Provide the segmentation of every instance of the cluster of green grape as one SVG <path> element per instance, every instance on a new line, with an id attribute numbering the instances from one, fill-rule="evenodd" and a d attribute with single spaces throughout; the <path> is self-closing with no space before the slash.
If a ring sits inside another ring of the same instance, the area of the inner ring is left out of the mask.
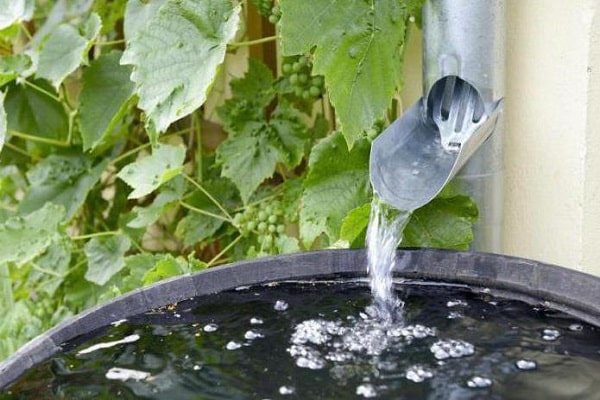
<path id="1" fill-rule="evenodd" d="M 273 249 L 277 237 L 285 232 L 284 217 L 284 211 L 279 200 L 273 200 L 271 201 L 264 201 L 255 205 L 250 205 L 240 212 L 234 215 L 233 223 L 243 236 L 255 236 L 260 247 L 263 251 L 267 252 Z"/>
<path id="2" fill-rule="evenodd" d="M 303 54 L 299 56 L 285 57 L 282 66 L 282 71 L 284 78 L 288 80 L 292 88 L 295 95 L 306 100 L 320 98 L 324 92 L 324 81 L 322 76 L 311 76 L 312 64 L 309 58 Z"/>
<path id="3" fill-rule="evenodd" d="M 279 6 L 274 4 L 273 0 L 251 0 L 261 15 L 267 18 L 273 24 L 277 23 L 281 17 L 281 11 Z"/>
<path id="4" fill-rule="evenodd" d="M 252 2 L 259 12 L 262 15 L 268 18 L 271 14 L 271 11 L 273 7 L 273 0 L 252 0 Z"/>
<path id="5" fill-rule="evenodd" d="M 273 24 L 275 24 L 280 20 L 281 16 L 281 10 L 279 6 L 276 5 L 272 7 L 270 11 L 270 15 L 268 17 L 269 22 Z"/>

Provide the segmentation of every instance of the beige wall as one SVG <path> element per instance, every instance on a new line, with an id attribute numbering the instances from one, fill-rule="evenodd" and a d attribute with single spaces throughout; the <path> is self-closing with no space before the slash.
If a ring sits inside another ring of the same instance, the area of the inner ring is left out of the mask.
<path id="1" fill-rule="evenodd" d="M 600 62 L 598 54 L 598 6 L 596 0 L 553 1 L 550 8 L 548 0 L 512 0 L 507 3 L 507 86 L 505 145 L 505 190 L 504 245 L 505 252 L 571 267 L 600 275 L 600 244 L 598 240 L 600 228 L 600 192 L 599 131 L 600 94 L 598 83 Z"/>
<path id="2" fill-rule="evenodd" d="M 561 265 L 600 275 L 600 3 L 596 0 L 551 1 L 547 0 L 507 0 L 507 67 L 505 147 L 504 253 Z M 421 36 L 416 31 L 410 41 L 407 54 L 405 88 L 401 96 L 406 108 L 421 95 Z"/>

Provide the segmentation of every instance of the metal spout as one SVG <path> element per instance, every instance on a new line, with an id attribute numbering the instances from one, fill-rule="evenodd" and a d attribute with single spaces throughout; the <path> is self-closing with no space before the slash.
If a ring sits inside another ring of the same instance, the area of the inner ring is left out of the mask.
<path id="1" fill-rule="evenodd" d="M 459 186 L 460 190 L 474 198 L 480 209 L 480 221 L 476 227 L 473 250 L 500 251 L 502 204 L 502 112 L 504 93 L 504 72 L 505 8 L 503 0 L 427 0 L 423 9 L 423 74 L 424 96 L 391 125 L 373 142 L 370 164 L 371 181 L 375 190 L 382 199 L 399 209 L 410 211 L 429 203 L 451 179 Z"/>

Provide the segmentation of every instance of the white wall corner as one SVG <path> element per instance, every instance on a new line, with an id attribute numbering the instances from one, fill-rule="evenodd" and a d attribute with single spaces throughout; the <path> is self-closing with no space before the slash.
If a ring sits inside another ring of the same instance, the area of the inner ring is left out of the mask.
<path id="1" fill-rule="evenodd" d="M 581 263 L 584 271 L 600 276 L 600 6 L 597 1 L 589 0 L 585 24 L 589 26 L 589 55 L 586 67 L 586 74 L 588 81 L 588 92 L 587 119 L 585 151 L 585 176 L 583 220 L 583 251 Z"/>
<path id="2" fill-rule="evenodd" d="M 507 93 L 505 159 L 506 175 L 504 236 L 505 252 L 590 272 L 584 250 L 592 229 L 600 229 L 600 225 L 591 225 L 586 214 L 591 211 L 588 200 L 594 197 L 591 182 L 600 180 L 600 175 L 589 176 L 595 166 L 590 163 L 590 140 L 595 141 L 590 134 L 590 126 L 598 124 L 589 120 L 592 108 L 589 66 L 593 35 L 592 26 L 597 7 L 594 0 L 578 0 L 567 2 L 554 2 L 551 8 L 545 0 L 510 0 L 507 4 Z"/>

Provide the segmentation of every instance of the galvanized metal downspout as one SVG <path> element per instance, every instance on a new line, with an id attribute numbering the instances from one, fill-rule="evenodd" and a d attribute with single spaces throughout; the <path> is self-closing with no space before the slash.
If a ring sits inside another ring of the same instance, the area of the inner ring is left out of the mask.
<path id="1" fill-rule="evenodd" d="M 505 0 L 427 0 L 423 9 L 423 73 L 424 97 L 426 98 L 435 83 L 445 76 L 457 76 L 473 85 L 478 91 L 487 107 L 491 107 L 503 98 L 505 93 Z M 460 189 L 474 198 L 480 208 L 480 217 L 475 229 L 475 239 L 471 249 L 495 252 L 500 252 L 502 247 L 503 169 L 502 143 L 504 124 L 501 112 L 493 133 L 469 159 L 454 179 Z"/>

